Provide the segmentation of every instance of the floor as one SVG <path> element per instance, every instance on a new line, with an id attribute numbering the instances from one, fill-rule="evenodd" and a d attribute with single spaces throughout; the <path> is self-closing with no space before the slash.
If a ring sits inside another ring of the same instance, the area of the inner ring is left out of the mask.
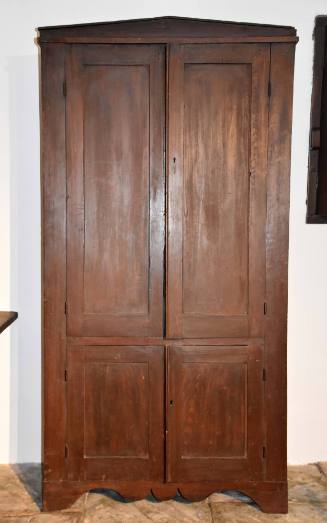
<path id="1" fill-rule="evenodd" d="M 88 493 L 81 497 L 70 509 L 60 512 L 40 513 L 40 466 L 33 464 L 10 466 L 0 464 L 0 523 L 101 523 L 112 522 L 117 523 L 140 522 L 175 523 L 209 522 L 230 523 L 257 523 L 275 521 L 294 523 L 327 523 L 327 463 L 289 467 L 289 515 L 273 515 L 263 514 L 250 499 L 237 493 L 215 494 L 200 503 L 189 503 L 177 498 L 173 500 L 159 503 L 152 499 L 134 502 L 125 502 L 113 493 Z"/>

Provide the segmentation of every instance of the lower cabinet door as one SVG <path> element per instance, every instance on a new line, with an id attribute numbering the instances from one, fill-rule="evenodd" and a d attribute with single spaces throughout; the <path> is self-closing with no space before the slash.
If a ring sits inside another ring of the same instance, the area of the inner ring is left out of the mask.
<path id="1" fill-rule="evenodd" d="M 70 346 L 68 352 L 67 411 L 67 478 L 73 480 L 111 479 L 116 480 L 163 480 L 164 466 L 164 353 L 163 347 L 81 346 Z"/>
<path id="2" fill-rule="evenodd" d="M 196 346 L 170 347 L 168 353 L 168 398 L 167 417 L 168 425 L 166 477 L 169 482 L 188 481 L 250 480 L 262 478 L 264 457 L 263 402 L 263 351 L 261 346 L 243 346 Z"/>

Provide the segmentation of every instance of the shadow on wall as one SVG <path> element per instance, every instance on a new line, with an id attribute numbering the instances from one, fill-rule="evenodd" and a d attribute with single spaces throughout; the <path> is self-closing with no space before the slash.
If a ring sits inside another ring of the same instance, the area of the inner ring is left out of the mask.
<path id="1" fill-rule="evenodd" d="M 40 254 L 41 250 L 40 229 L 39 123 L 38 55 L 8 57 L 8 67 L 10 86 L 10 175 L 11 214 L 10 218 L 11 264 L 10 268 L 11 280 L 11 307 L 19 312 L 19 320 L 11 338 L 10 443 L 10 463 L 29 462 L 41 462 L 41 354 L 40 301 L 41 287 L 40 278 Z"/>
<path id="2" fill-rule="evenodd" d="M 19 479 L 28 493 L 39 508 L 42 509 L 42 487 L 41 483 L 42 479 L 41 466 L 40 464 L 33 464 L 25 463 L 23 464 L 14 464 L 12 468 Z"/>

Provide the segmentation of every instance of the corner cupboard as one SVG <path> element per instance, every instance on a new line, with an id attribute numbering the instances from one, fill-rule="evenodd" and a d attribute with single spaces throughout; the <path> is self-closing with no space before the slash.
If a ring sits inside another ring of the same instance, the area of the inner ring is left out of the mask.
<path id="1" fill-rule="evenodd" d="M 132 500 L 152 493 L 159 500 L 173 497 L 177 491 L 190 500 L 201 499 L 216 491 L 236 488 L 254 499 L 265 512 L 287 512 L 286 439 L 286 340 L 289 180 L 293 68 L 296 30 L 285 27 L 167 17 L 154 19 L 39 28 L 41 52 L 43 234 L 44 445 L 43 503 L 46 510 L 68 507 L 83 492 L 95 488 L 109 488 Z"/>

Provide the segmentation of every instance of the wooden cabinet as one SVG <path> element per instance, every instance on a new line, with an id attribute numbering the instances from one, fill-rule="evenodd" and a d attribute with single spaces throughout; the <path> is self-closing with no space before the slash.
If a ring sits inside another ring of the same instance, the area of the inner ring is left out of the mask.
<path id="1" fill-rule="evenodd" d="M 40 28 L 42 105 L 43 283 L 44 392 L 44 459 L 43 500 L 45 509 L 68 507 L 81 493 L 94 488 L 110 488 L 129 498 L 143 498 L 151 492 L 159 499 L 171 498 L 179 490 L 187 499 L 200 499 L 215 491 L 237 489 L 252 497 L 267 512 L 287 512 L 286 441 L 286 329 L 289 172 L 294 47 L 297 40 L 294 28 L 166 17 L 158 19 Z"/>

